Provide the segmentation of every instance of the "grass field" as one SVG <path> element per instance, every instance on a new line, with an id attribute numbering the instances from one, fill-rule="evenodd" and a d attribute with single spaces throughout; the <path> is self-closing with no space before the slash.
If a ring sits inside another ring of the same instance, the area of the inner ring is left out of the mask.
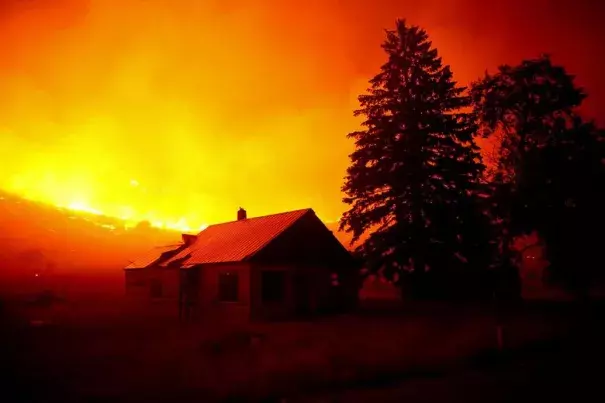
<path id="1" fill-rule="evenodd" d="M 397 310 L 386 313 L 365 312 L 313 321 L 245 324 L 180 324 L 171 318 L 145 315 L 115 300 L 60 305 L 51 309 L 11 306 L 6 309 L 12 316 L 5 326 L 3 346 L 12 361 L 10 369 L 15 379 L 12 383 L 17 401 L 58 400 L 65 402 L 76 401 L 146 402 L 157 401 L 215 401 L 238 398 L 248 400 L 291 397 L 309 393 L 315 393 L 393 378 L 418 377 L 456 367 L 494 351 L 496 344 L 495 320 L 490 308 L 431 307 Z M 515 349 L 532 342 L 551 339 L 565 334 L 571 325 L 573 316 L 565 309 L 520 309 L 508 319 L 506 339 L 508 349 Z M 44 317 L 52 323 L 42 326 L 30 320 Z"/>

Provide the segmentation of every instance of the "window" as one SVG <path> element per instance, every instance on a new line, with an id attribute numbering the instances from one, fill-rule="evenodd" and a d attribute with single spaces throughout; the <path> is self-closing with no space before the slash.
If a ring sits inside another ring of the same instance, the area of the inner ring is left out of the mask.
<path id="1" fill-rule="evenodd" d="M 285 272 L 281 271 L 263 271 L 262 274 L 262 302 L 276 302 L 283 301 L 285 294 Z"/>
<path id="2" fill-rule="evenodd" d="M 219 273 L 219 277 L 218 286 L 219 287 L 218 294 L 219 301 L 224 302 L 237 302 L 239 293 L 239 283 L 238 274 L 231 272 L 225 272 L 223 273 Z"/>

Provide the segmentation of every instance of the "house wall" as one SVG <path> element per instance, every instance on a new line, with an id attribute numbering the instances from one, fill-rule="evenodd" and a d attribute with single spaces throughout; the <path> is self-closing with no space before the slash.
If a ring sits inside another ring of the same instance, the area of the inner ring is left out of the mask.
<path id="1" fill-rule="evenodd" d="M 125 292 L 126 296 L 136 298 L 148 298 L 150 293 L 149 292 L 149 276 L 144 269 L 130 269 L 124 270 L 125 280 Z"/>
<path id="2" fill-rule="evenodd" d="M 234 263 L 232 264 L 211 264 L 183 270 L 197 270 L 197 294 L 193 296 L 192 303 L 189 313 L 192 319 L 227 322 L 232 321 L 237 322 L 250 320 L 251 310 L 251 280 L 250 265 L 246 263 Z M 125 270 L 125 287 L 126 295 L 144 304 L 153 301 L 153 309 L 157 310 L 159 302 L 165 301 L 170 309 L 174 311 L 174 315 L 178 315 L 178 302 L 180 283 L 180 269 L 174 268 L 146 268 L 144 269 L 131 269 Z M 219 277 L 220 273 L 231 273 L 238 276 L 238 302 L 224 302 L 219 300 Z M 162 290 L 162 297 L 153 299 L 151 295 L 151 289 L 153 281 L 160 282 Z"/>
<path id="3" fill-rule="evenodd" d="M 250 317 L 251 293 L 250 282 L 250 265 L 246 263 L 233 263 L 231 264 L 210 264 L 201 266 L 196 269 L 200 270 L 200 292 L 199 297 L 198 312 L 200 319 L 205 320 L 236 321 L 248 320 Z M 238 290 L 239 302 L 225 302 L 219 301 L 219 274 L 228 272 L 238 275 Z"/>
<path id="4" fill-rule="evenodd" d="M 153 267 L 142 269 L 129 269 L 125 270 L 125 292 L 127 296 L 132 297 L 150 299 L 152 283 L 157 280 L 161 285 L 161 294 L 160 299 L 174 299 L 178 298 L 179 286 L 179 274 L 178 269 L 170 268 L 157 268 Z"/>
<path id="5" fill-rule="evenodd" d="M 174 299 L 178 298 L 179 292 L 179 270 L 174 268 L 164 268 L 160 269 L 152 269 L 152 278 L 159 280 L 162 285 L 162 297 L 160 298 Z"/>
<path id="6" fill-rule="evenodd" d="M 337 305 L 336 309 L 345 311 L 349 311 L 358 307 L 360 298 L 360 291 L 362 287 L 362 280 L 359 269 L 355 268 L 353 269 L 349 266 L 341 267 L 343 266 L 336 266 L 336 270 L 330 270 L 337 275 L 337 287 L 331 289 L 332 292 L 337 291 Z"/>
<path id="7" fill-rule="evenodd" d="M 146 268 L 144 269 L 130 269 L 124 270 L 125 274 L 125 293 L 128 300 L 127 309 L 134 309 L 129 313 L 139 318 L 145 317 L 150 320 L 157 320 L 172 319 L 177 320 L 178 316 L 179 269 L 153 268 Z M 161 286 L 161 293 L 159 297 L 152 297 L 151 288 L 154 281 L 158 282 Z"/>
<path id="8" fill-rule="evenodd" d="M 357 264 L 349 253 L 320 220 L 315 215 L 309 214 L 298 221 L 253 257 L 253 262 L 260 267 L 291 267 L 290 262 L 296 262 L 292 269 L 301 280 L 309 283 L 309 297 L 317 310 L 347 309 L 347 305 L 352 308 L 357 304 L 359 287 L 359 272 Z M 332 280 L 331 275 L 335 273 L 338 277 L 338 286 L 331 286 Z"/>
<path id="9" fill-rule="evenodd" d="M 337 267 L 311 266 L 297 268 L 301 277 L 306 277 L 312 286 L 309 292 L 312 304 L 312 313 L 327 311 L 331 310 L 338 300 L 334 298 L 338 296 L 334 293 L 339 289 L 332 286 L 332 274 L 336 273 Z"/>
<path id="10" fill-rule="evenodd" d="M 342 295 L 341 291 L 348 291 L 347 285 L 342 289 L 340 284 L 334 285 L 332 277 L 334 268 L 328 267 L 306 265 L 302 266 L 270 264 L 257 264 L 251 265 L 251 315 L 252 319 L 267 320 L 292 319 L 300 315 L 311 315 L 337 309 L 347 297 Z M 262 280 L 262 273 L 268 271 L 281 271 L 285 273 L 285 282 L 284 297 L 282 301 L 267 302 L 262 300 L 263 285 Z"/>

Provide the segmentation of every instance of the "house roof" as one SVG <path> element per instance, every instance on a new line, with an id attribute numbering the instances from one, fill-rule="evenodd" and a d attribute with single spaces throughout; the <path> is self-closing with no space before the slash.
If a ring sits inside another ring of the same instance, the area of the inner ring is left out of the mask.
<path id="1" fill-rule="evenodd" d="M 161 266 L 167 266 L 175 262 L 180 262 L 181 267 L 189 267 L 201 264 L 234 262 L 245 261 L 261 250 L 273 240 L 305 215 L 310 213 L 314 214 L 313 209 L 303 209 L 294 211 L 211 225 L 197 235 L 197 239 L 192 244 L 161 264 Z"/>
<path id="2" fill-rule="evenodd" d="M 124 268 L 127 269 L 139 269 L 148 267 L 153 264 L 157 262 L 161 258 L 164 253 L 169 252 L 175 251 L 179 248 L 183 246 L 183 244 L 173 244 L 175 245 L 170 245 L 155 247 L 148 251 L 143 255 L 139 257 Z"/>

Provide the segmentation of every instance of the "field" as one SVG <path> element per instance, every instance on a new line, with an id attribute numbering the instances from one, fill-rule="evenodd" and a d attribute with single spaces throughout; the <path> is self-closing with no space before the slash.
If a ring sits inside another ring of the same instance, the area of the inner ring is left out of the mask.
<path id="1" fill-rule="evenodd" d="M 164 314 L 174 306 L 144 309 L 123 301 L 123 277 L 119 269 L 133 256 L 153 245 L 165 243 L 173 234 L 142 227 L 128 230 L 105 218 L 67 212 L 0 193 L 0 227 L 5 235 L 0 250 L 0 295 L 6 296 L 0 323 L 0 366 L 3 391 L 0 401 L 97 401 L 126 402 L 251 400 L 256 401 L 388 401 L 387 396 L 396 400 L 426 401 L 429 395 L 437 401 L 452 401 L 452 394 L 468 392 L 472 382 L 505 383 L 499 387 L 510 389 L 511 377 L 476 370 L 487 362 L 500 362 L 502 354 L 495 354 L 497 343 L 495 321 L 492 307 L 455 307 L 429 306 L 389 309 L 391 303 L 355 314 L 305 322 L 241 325 L 225 323 L 182 324 Z M 564 338 L 578 320 L 568 307 L 525 307 L 510 315 L 505 331 L 506 353 Z M 50 307 L 34 306 L 24 295 L 50 289 L 65 300 Z M 361 292 L 370 298 L 396 295 L 385 288 L 370 288 Z M 514 373 L 524 373 L 515 366 Z"/>
<path id="2" fill-rule="evenodd" d="M 261 400 L 286 398 L 290 401 L 364 385 L 368 387 L 385 380 L 420 379 L 473 366 L 478 362 L 493 359 L 497 345 L 495 319 L 490 307 L 418 307 L 385 312 L 365 312 L 305 322 L 241 324 L 179 324 L 175 319 L 156 314 L 150 316 L 148 311 L 114 299 L 59 304 L 52 308 L 35 308 L 21 304 L 5 304 L 4 349 L 14 379 L 11 383 L 16 401 L 58 400 L 63 402 L 80 401 L 142 402 L 183 400 L 188 401 Z M 505 339 L 507 351 L 514 351 L 535 342 L 545 342 L 565 336 L 573 323 L 569 308 L 518 308 L 507 320 Z M 48 325 L 35 320 L 51 320 Z"/>

